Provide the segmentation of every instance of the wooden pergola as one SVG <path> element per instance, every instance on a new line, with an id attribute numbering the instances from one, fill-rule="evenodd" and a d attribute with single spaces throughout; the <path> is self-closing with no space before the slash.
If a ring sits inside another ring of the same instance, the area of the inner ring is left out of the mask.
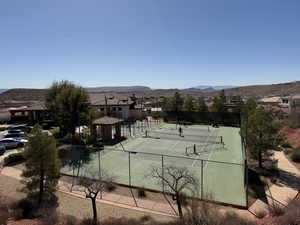
<path id="1" fill-rule="evenodd" d="M 123 120 L 118 118 L 106 116 L 103 117 L 95 120 L 92 125 L 91 132 L 92 135 L 97 137 L 101 137 L 103 141 L 107 143 L 112 141 L 113 139 L 112 135 L 113 127 L 115 128 L 115 132 L 114 139 L 118 140 L 121 139 L 121 124 L 123 121 Z M 100 125 L 100 133 L 99 135 L 98 128 Z"/>

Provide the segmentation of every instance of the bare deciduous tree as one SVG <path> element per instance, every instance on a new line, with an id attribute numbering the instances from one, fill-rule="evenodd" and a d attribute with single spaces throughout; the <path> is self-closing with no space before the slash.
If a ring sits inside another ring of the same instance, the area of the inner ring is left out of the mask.
<path id="1" fill-rule="evenodd" d="M 98 218 L 97 211 L 96 200 L 99 194 L 101 194 L 107 190 L 108 185 L 111 185 L 113 178 L 106 173 L 105 171 L 101 171 L 101 174 L 97 171 L 87 168 L 84 173 L 77 178 L 77 182 L 76 182 L 80 190 L 84 192 L 86 196 L 86 198 L 91 199 L 92 204 L 93 216 L 93 220 L 95 225 L 98 224 Z"/>
<path id="2" fill-rule="evenodd" d="M 197 192 L 198 186 L 198 181 L 195 177 L 188 169 L 189 168 L 183 167 L 168 166 L 163 168 L 159 167 L 152 167 L 149 176 L 157 180 L 157 181 L 160 185 L 162 183 L 167 191 L 169 191 L 174 195 L 178 209 L 179 215 L 181 217 L 183 216 L 182 209 L 182 201 L 184 194 L 184 189 L 185 191 L 189 191 L 194 195 L 196 195 L 198 191 Z"/>

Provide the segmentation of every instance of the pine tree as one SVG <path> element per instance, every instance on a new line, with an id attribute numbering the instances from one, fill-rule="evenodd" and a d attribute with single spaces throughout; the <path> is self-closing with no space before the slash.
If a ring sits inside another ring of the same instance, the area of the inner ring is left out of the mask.
<path id="1" fill-rule="evenodd" d="M 191 112 L 195 110 L 194 104 L 194 100 L 192 96 L 188 95 L 185 100 L 184 103 L 184 110 L 188 112 Z"/>
<path id="2" fill-rule="evenodd" d="M 204 97 L 200 97 L 198 98 L 197 111 L 200 112 L 207 112 L 208 110 L 208 108 L 205 102 Z"/>
<path id="3" fill-rule="evenodd" d="M 177 112 L 182 111 L 184 101 L 179 92 L 176 92 L 172 98 L 170 102 L 170 107 L 171 111 Z"/>
<path id="4" fill-rule="evenodd" d="M 38 202 L 39 206 L 42 202 L 45 193 L 52 195 L 55 192 L 59 177 L 60 163 L 55 139 L 47 133 L 43 132 L 40 126 L 36 125 L 33 129 L 29 136 L 29 141 L 26 147 L 24 152 L 24 156 L 26 160 L 25 167 L 22 173 L 23 178 L 22 183 L 26 186 L 21 190 L 31 196 L 38 194 Z"/>
<path id="5" fill-rule="evenodd" d="M 225 93 L 225 92 L 223 89 L 218 97 L 214 97 L 213 102 L 213 103 L 210 110 L 213 112 L 218 112 L 220 113 L 225 112 L 227 111 L 226 107 L 227 99 Z"/>

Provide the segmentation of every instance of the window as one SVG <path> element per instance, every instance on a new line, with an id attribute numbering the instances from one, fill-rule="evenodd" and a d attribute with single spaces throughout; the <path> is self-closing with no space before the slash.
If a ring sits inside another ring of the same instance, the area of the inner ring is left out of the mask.
<path id="1" fill-rule="evenodd" d="M 113 107 L 113 111 L 116 111 L 116 107 Z"/>
<path id="2" fill-rule="evenodd" d="M 122 111 L 122 107 L 119 107 L 118 110 L 121 111 Z"/>
<path id="3" fill-rule="evenodd" d="M 100 112 L 101 110 L 103 113 L 104 109 L 105 108 L 100 108 Z"/>

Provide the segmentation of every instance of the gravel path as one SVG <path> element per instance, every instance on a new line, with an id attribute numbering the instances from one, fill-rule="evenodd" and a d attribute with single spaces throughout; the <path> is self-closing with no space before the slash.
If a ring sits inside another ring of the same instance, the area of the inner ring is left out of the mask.
<path id="1" fill-rule="evenodd" d="M 78 218 L 82 218 L 92 216 L 91 211 L 91 202 L 87 199 L 83 199 L 73 196 L 59 192 L 56 193 L 59 199 L 59 206 L 58 211 L 63 214 L 70 215 L 74 216 Z M 134 210 L 110 205 L 102 203 L 97 203 L 98 212 L 100 219 L 105 219 L 111 217 L 118 218 L 122 217 L 133 218 L 140 218 L 147 215 L 153 218 L 158 221 L 168 221 L 173 219 L 166 216 L 162 216 L 154 214 L 146 213 Z M 19 181 L 13 178 L 2 175 L 0 175 L 0 194 L 16 199 L 19 199 L 25 196 L 24 194 L 17 191 L 17 189 L 21 189 L 22 185 Z"/>

